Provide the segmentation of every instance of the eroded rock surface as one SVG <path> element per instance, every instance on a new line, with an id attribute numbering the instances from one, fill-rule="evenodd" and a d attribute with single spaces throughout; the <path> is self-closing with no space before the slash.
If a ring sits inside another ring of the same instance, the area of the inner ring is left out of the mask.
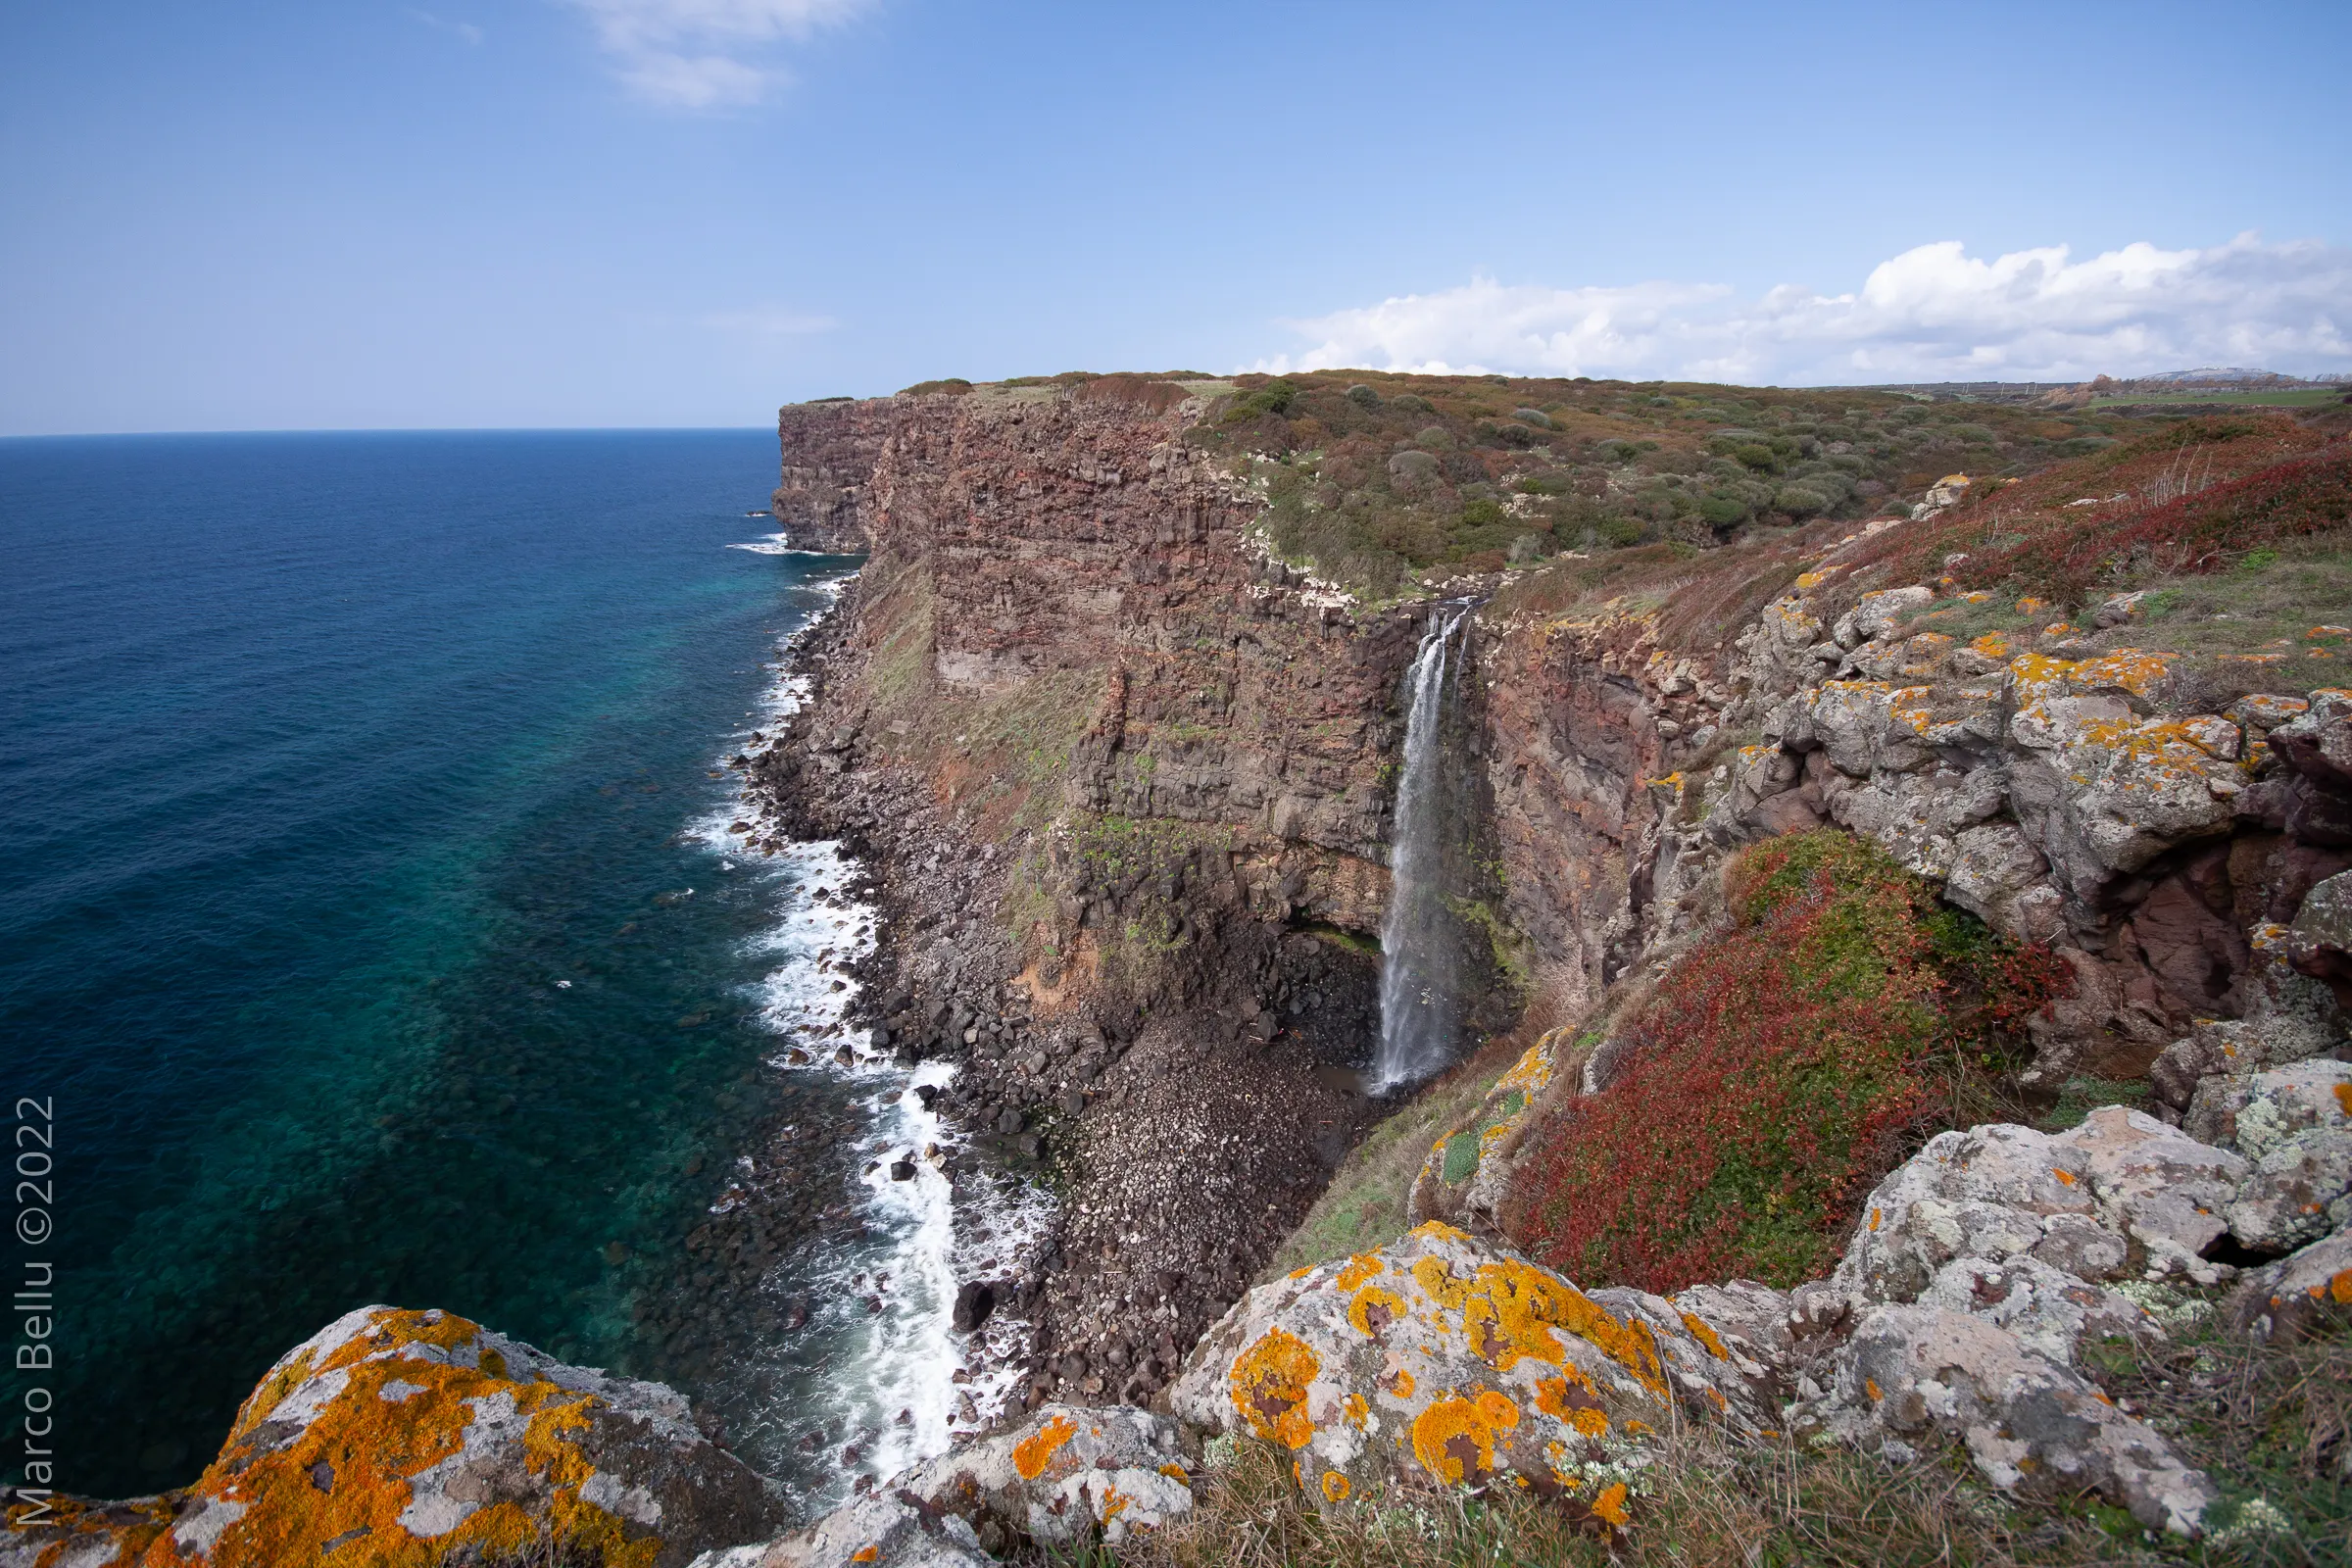
<path id="1" fill-rule="evenodd" d="M 124 1506 L 73 1506 L 66 1532 L 18 1529 L 0 1544 L 0 1563 L 17 1568 L 137 1562 L 148 1568 L 242 1568 L 325 1561 L 337 1550 L 362 1563 L 425 1565 L 468 1552 L 514 1554 L 545 1541 L 637 1568 L 680 1568 L 704 1548 L 760 1538 L 787 1518 L 780 1489 L 703 1438 L 682 1396 L 667 1388 L 572 1367 L 451 1313 L 373 1306 L 353 1311 L 283 1356 L 242 1407 L 219 1457 L 187 1491 Z"/>

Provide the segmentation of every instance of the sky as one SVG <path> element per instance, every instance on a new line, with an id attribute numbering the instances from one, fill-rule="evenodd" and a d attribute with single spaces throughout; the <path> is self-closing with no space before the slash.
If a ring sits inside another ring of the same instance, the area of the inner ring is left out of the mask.
<path id="1" fill-rule="evenodd" d="M 982 3 L 978 0 L 233 0 L 24 2 L 0 8 L 0 434 L 203 429 L 764 424 L 783 401 L 1068 369 L 1411 368 L 1831 384 L 1931 379 L 2077 379 L 2220 364 L 2352 373 L 2352 147 L 2340 102 L 2352 6 L 2322 4 L 1755 4 Z"/>

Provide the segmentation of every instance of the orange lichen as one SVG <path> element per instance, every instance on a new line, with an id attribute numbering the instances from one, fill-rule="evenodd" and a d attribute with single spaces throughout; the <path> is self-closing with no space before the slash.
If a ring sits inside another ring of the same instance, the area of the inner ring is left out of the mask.
<path id="1" fill-rule="evenodd" d="M 1874 1380 L 1866 1378 L 1864 1386 L 1868 1397 L 1874 1401 L 1881 1401 L 1884 1397 L 1883 1393 Z"/>
<path id="2" fill-rule="evenodd" d="M 1413 1423 L 1412 1441 L 1415 1457 L 1432 1476 L 1449 1484 L 1483 1485 L 1494 1472 L 1494 1437 L 1519 1425 L 1519 1407 L 1505 1396 L 1492 1390 L 1481 1393 L 1474 1400 L 1450 1394 L 1434 1400 Z"/>
<path id="3" fill-rule="evenodd" d="M 1038 1431 L 1014 1446 L 1013 1461 L 1017 1473 L 1025 1480 L 1035 1480 L 1042 1474 L 1056 1454 L 1077 1433 L 1076 1424 L 1065 1416 L 1055 1415 L 1043 1424 Z"/>
<path id="4" fill-rule="evenodd" d="M 2352 1118 L 2352 1083 L 2340 1083 L 2332 1087 L 2332 1092 L 2339 1104 L 2340 1113 Z"/>
<path id="5" fill-rule="evenodd" d="M 1386 1380 L 1389 1391 L 1397 1399 L 1409 1399 L 1412 1396 L 1417 1383 L 1410 1371 L 1399 1368 Z"/>
<path id="6" fill-rule="evenodd" d="M 1353 1294 L 1347 1310 L 1348 1321 L 1357 1332 L 1369 1338 L 1378 1339 L 1390 1324 L 1406 1316 L 1406 1304 L 1396 1294 L 1377 1286 L 1367 1286 Z"/>
<path id="7" fill-rule="evenodd" d="M 1565 1419 L 1581 1434 L 1589 1438 L 1599 1438 L 1606 1435 L 1609 1424 L 1605 1414 L 1600 1408 L 1583 1407 L 1571 1411 Z"/>
<path id="8" fill-rule="evenodd" d="M 869 1563 L 877 1561 L 880 1555 L 880 1548 L 878 1544 L 868 1544 L 851 1554 L 851 1561 L 858 1563 Z"/>
<path id="9" fill-rule="evenodd" d="M 1716 1359 L 1730 1361 L 1730 1353 L 1711 1327 L 1694 1314 L 1685 1311 L 1679 1314 L 1685 1327 Z"/>
<path id="10" fill-rule="evenodd" d="M 156 1568 L 197 1560 L 273 1562 L 318 1561 L 329 1543 L 368 1539 L 368 1561 L 395 1568 L 440 1562 L 453 1554 L 514 1555 L 551 1540 L 580 1548 L 608 1563 L 642 1568 L 661 1550 L 662 1542 L 584 1499 L 578 1494 L 597 1473 L 576 1440 L 591 1430 L 604 1399 L 547 1382 L 517 1382 L 470 1321 L 447 1313 L 383 1310 L 339 1345 L 307 1348 L 269 1375 L 242 1405 L 220 1456 L 191 1489 L 197 1497 L 241 1507 L 200 1559 L 187 1557 L 169 1533 L 142 1542 L 135 1559 Z M 462 1452 L 479 1401 L 502 1396 L 524 1421 L 518 1481 L 544 1488 L 543 1501 L 504 1499 L 471 1507 L 454 1528 L 428 1539 L 414 1535 L 402 1521 L 420 1474 Z M 265 1429 L 274 1411 L 306 1383 L 340 1373 L 341 1385 L 293 1435 Z"/>
<path id="11" fill-rule="evenodd" d="M 1158 1466 L 1158 1473 L 1176 1481 L 1189 1489 L 1190 1483 L 1189 1475 L 1182 1465 L 1174 1462 L 1168 1462 Z"/>
<path id="12" fill-rule="evenodd" d="M 1624 1483 L 1616 1483 L 1605 1489 L 1593 1498 L 1590 1505 L 1593 1513 L 1615 1528 L 1622 1530 L 1630 1524 L 1630 1511 L 1628 1506 L 1629 1491 Z"/>
<path id="13" fill-rule="evenodd" d="M 1322 1476 L 1321 1489 L 1326 1499 L 1335 1503 L 1345 1500 L 1350 1494 L 1350 1483 L 1345 1474 L 1337 1470 L 1326 1470 Z"/>
<path id="14" fill-rule="evenodd" d="M 2132 648 L 2120 648 L 2077 663 L 2070 678 L 2079 690 L 2093 691 L 2115 688 L 2144 699 L 2152 699 L 2171 673 L 2176 655 Z"/>
<path id="15" fill-rule="evenodd" d="M 2062 1184 L 2070 1187 L 2077 1184 L 2078 1178 L 2071 1172 L 2063 1168 L 2054 1168 L 2052 1174 Z"/>
<path id="16" fill-rule="evenodd" d="M 1351 1292 L 1383 1271 L 1385 1264 L 1376 1252 L 1353 1254 L 1335 1280 L 1336 1289 L 1343 1292 Z"/>
<path id="17" fill-rule="evenodd" d="M 1130 1505 L 1133 1499 L 1118 1491 L 1115 1486 L 1105 1482 L 1100 1517 L 1102 1525 L 1107 1526 Z"/>
<path id="18" fill-rule="evenodd" d="M 1343 1401 L 1343 1414 L 1349 1424 L 1360 1429 L 1367 1425 L 1370 1417 L 1369 1405 L 1360 1394 L 1350 1392 Z"/>
<path id="19" fill-rule="evenodd" d="M 2352 1304 L 2352 1269 L 2335 1272 L 2328 1285 L 2328 1292 L 2336 1305 Z"/>
<path id="20" fill-rule="evenodd" d="M 1281 1328 L 1271 1328 L 1235 1362 L 1229 1377 L 1232 1401 L 1258 1437 L 1297 1450 L 1312 1439 L 1314 1427 L 1306 1408 L 1307 1389 L 1322 1369 L 1318 1355 L 1303 1342 Z"/>

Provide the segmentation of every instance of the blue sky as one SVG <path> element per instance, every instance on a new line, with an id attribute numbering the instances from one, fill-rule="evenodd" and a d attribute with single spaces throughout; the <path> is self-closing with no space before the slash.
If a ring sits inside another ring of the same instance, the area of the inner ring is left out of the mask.
<path id="1" fill-rule="evenodd" d="M 944 4 L 931 0 L 534 0 L 214 4 L 83 2 L 8 6 L 0 36 L 0 432 L 291 427 L 764 423 L 780 400 L 887 391 L 931 375 L 1341 364 L 1838 382 L 1950 373 L 2071 375 L 2223 361 L 2352 371 L 2352 147 L 2340 107 L 2352 6 L 1821 5 Z"/>

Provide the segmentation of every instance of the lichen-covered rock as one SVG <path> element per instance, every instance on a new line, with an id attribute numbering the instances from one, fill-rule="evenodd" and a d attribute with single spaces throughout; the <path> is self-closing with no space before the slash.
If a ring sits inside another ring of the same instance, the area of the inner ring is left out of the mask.
<path id="1" fill-rule="evenodd" d="M 1677 1402 L 1692 1414 L 1757 1427 L 1775 1420 L 1735 1359 L 1759 1347 L 1746 1335 L 1737 1350 L 1703 1317 L 1644 1293 L 1617 1289 L 1589 1294 L 1513 1252 L 1433 1221 L 1377 1251 L 1300 1271 L 1251 1292 L 1205 1338 L 1169 1395 L 1176 1415 L 1200 1427 L 1254 1435 L 1292 1451 L 1296 1484 L 1323 1504 L 1338 1504 L 1403 1473 L 1462 1486 L 1521 1486 L 1614 1527 L 1626 1525 L 1649 1456 L 1647 1440 L 1670 1421 Z"/>
<path id="2" fill-rule="evenodd" d="M 995 1560 L 984 1552 L 972 1526 L 960 1516 L 925 1506 L 920 1498 L 895 1491 L 858 1498 L 806 1528 L 764 1544 L 709 1551 L 696 1558 L 690 1568 L 990 1568 Z"/>
<path id="3" fill-rule="evenodd" d="M 2224 1322 L 2266 1342 L 2286 1343 L 2310 1337 L 2330 1324 L 2352 1321 L 2352 1227 L 2346 1227 L 2278 1260 L 2246 1273 L 2223 1307 Z"/>
<path id="4" fill-rule="evenodd" d="M 2318 883 L 2306 896 L 2290 927 L 2287 943 L 2289 960 L 2299 969 L 2318 978 L 2352 980 L 2352 872 L 2340 872 Z"/>
<path id="5" fill-rule="evenodd" d="M 2080 1156 L 2096 1198 L 2100 1222 L 2134 1243 L 2137 1262 L 2150 1280 L 2181 1276 L 2202 1285 L 2227 1280 L 2230 1270 L 2200 1255 L 2229 1228 L 2220 1215 L 2247 1175 L 2247 1163 L 2239 1154 L 2207 1146 L 2143 1113 L 2119 1105 L 2095 1109 L 2080 1126 L 2052 1137 L 2050 1143 Z"/>
<path id="6" fill-rule="evenodd" d="M 1922 1303 L 1879 1306 L 1865 1316 L 1838 1359 L 1835 1385 L 1827 1399 L 1794 1414 L 1802 1430 L 1811 1428 L 1908 1461 L 1925 1441 L 1957 1440 L 1991 1484 L 2023 1496 L 2055 1500 L 2091 1489 L 2128 1507 L 2144 1526 L 2194 1536 L 2217 1494 L 2205 1474 L 2186 1465 L 2160 1434 L 2118 1409 L 2075 1371 L 2029 1348 L 2015 1334 L 1984 1317 Z"/>
<path id="7" fill-rule="evenodd" d="M 1576 1031 L 1570 1026 L 1547 1030 L 1496 1082 L 1468 1118 L 1437 1141 L 1416 1178 L 1407 1204 L 1413 1220 L 1492 1221 L 1508 1180 L 1507 1161 L 1496 1156 L 1561 1068 L 1581 1068 L 1585 1054 L 1575 1051 Z"/>
<path id="8" fill-rule="evenodd" d="M 1051 1550 L 1091 1547 L 1098 1541 L 1113 1544 L 1191 1514 L 1191 1483 L 1171 1422 L 1131 1405 L 1092 1408 L 1049 1404 L 1011 1428 L 917 1466 L 808 1526 L 760 1544 L 708 1553 L 693 1568 L 976 1568 L 993 1560 L 987 1553 L 1024 1542 Z"/>
<path id="9" fill-rule="evenodd" d="M 189 1490 L 152 1504 L 79 1510 L 71 1540 L 42 1542 L 39 1532 L 16 1532 L 0 1560 L 11 1568 L 114 1563 L 151 1568 L 251 1568 L 330 1560 L 382 1566 L 439 1563 L 461 1553 L 513 1553 L 551 1541 L 616 1566 L 674 1568 L 706 1548 L 761 1538 L 787 1519 L 781 1490 L 707 1441 L 694 1425 L 686 1398 L 665 1387 L 571 1367 L 453 1314 L 376 1306 L 354 1310 L 283 1356 L 243 1405 L 218 1459 Z"/>
<path id="10" fill-rule="evenodd" d="M 1049 1547 L 1082 1545 L 1099 1539 L 1112 1544 L 1189 1515 L 1194 1500 L 1173 1426 L 1162 1418 L 1130 1406 L 1088 1408 L 1046 1405 L 1018 1426 L 918 1466 L 895 1484 L 896 1490 L 984 1528 L 993 1523 Z"/>
<path id="11" fill-rule="evenodd" d="M 1920 1304 L 1975 1315 L 2009 1331 L 2024 1347 L 2059 1364 L 2074 1365 L 2082 1343 L 2120 1337 L 2152 1343 L 2162 1338 L 2160 1327 L 2147 1310 L 2111 1288 L 2089 1282 L 2029 1253 L 1995 1262 L 1974 1257 L 1957 1259 L 1943 1267 L 1917 1299 Z"/>
<path id="12" fill-rule="evenodd" d="M 2352 1129 L 2341 1126 L 2312 1127 L 2287 1135 L 2260 1157 L 2223 1213 L 2229 1230 L 2242 1246 L 2259 1252 L 2291 1250 L 2317 1240 L 2352 1221 Z"/>
<path id="13" fill-rule="evenodd" d="M 2321 1057 L 2259 1071 L 2216 1075 L 2202 1080 L 2182 1123 L 2183 1134 L 2259 1160 L 2296 1133 L 2315 1128 L 2352 1129 L 2352 1063 Z"/>
<path id="14" fill-rule="evenodd" d="M 2328 986 L 2289 967 L 2285 960 L 2288 932 L 2276 924 L 2257 926 L 2247 937 L 2254 962 L 2243 983 L 2246 1000 L 2242 1018 L 2203 1019 L 2193 1023 L 2187 1036 L 2167 1047 L 2150 1065 L 2149 1076 L 2159 1102 L 2180 1111 L 2191 1106 L 2198 1085 L 2213 1075 L 2249 1072 L 2308 1059 L 2330 1050 L 2341 1036 L 2341 1011 Z"/>
<path id="15" fill-rule="evenodd" d="M 1831 1280 L 1836 1289 L 1862 1303 L 1915 1302 L 1945 1265 L 1962 1258 L 1991 1261 L 2031 1255 L 2091 1282 L 2120 1277 L 2129 1267 L 2130 1239 L 2102 1222 L 2084 1152 L 2029 1128 L 1999 1123 L 1939 1135 L 1884 1180 L 1863 1204 L 1860 1222 Z"/>

